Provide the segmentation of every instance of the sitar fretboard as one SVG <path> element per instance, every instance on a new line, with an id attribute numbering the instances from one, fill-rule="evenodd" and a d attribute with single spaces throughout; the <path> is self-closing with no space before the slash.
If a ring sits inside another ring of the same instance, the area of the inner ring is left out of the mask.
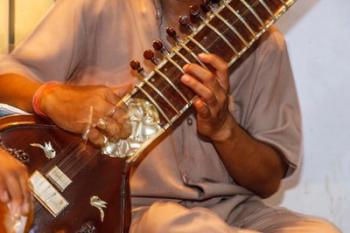
<path id="1" fill-rule="evenodd" d="M 197 54 L 202 53 L 213 53 L 221 57 L 230 65 L 234 64 L 244 53 L 295 1 L 293 0 L 222 0 L 217 6 L 212 8 L 202 19 L 201 24 L 189 35 L 184 38 L 177 41 L 177 45 L 173 48 L 145 79 L 139 83 L 129 95 L 124 98 L 124 102 L 128 104 L 133 99 L 142 99 L 152 104 L 156 109 L 159 114 L 159 125 L 162 132 L 171 126 L 192 104 L 195 94 L 179 80 L 184 73 L 183 66 L 189 63 L 196 63 L 202 66 L 207 66 L 198 59 Z M 143 144 L 148 144 L 158 137 L 152 137 L 152 139 Z M 141 151 L 146 145 L 142 145 Z"/>

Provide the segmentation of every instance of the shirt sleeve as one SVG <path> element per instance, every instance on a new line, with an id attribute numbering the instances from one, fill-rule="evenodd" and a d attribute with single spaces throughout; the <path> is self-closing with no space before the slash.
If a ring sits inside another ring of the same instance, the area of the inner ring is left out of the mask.
<path id="1" fill-rule="evenodd" d="M 63 81 L 68 79 L 83 57 L 85 44 L 86 32 L 84 22 L 84 16 L 83 11 L 84 5 L 84 1 L 80 0 L 61 0 L 56 2 L 36 28 L 23 42 L 19 44 L 15 50 L 10 54 L 0 58 L 0 74 L 11 73 L 19 74 L 31 78 L 44 81 L 53 80 Z"/>
<path id="2" fill-rule="evenodd" d="M 264 35 L 254 55 L 254 71 L 251 71 L 254 80 L 249 96 L 249 100 L 246 109 L 247 113 L 245 117 L 244 128 L 254 137 L 259 140 L 272 146 L 279 151 L 282 158 L 289 166 L 286 176 L 292 175 L 299 163 L 301 155 L 302 134 L 300 109 L 293 75 L 286 45 L 283 35 L 275 29 L 273 29 Z"/>

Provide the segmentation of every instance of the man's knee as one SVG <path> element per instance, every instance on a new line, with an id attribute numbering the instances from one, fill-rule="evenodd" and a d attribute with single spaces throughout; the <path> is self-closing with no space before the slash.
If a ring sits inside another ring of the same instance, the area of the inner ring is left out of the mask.
<path id="1" fill-rule="evenodd" d="M 199 208 L 188 209 L 178 204 L 177 203 L 155 203 L 138 219 L 133 222 L 130 232 L 133 233 L 177 233 L 181 232 L 192 233 L 217 233 L 240 232 L 226 224 L 219 216 L 207 209 Z M 246 233 L 249 231 L 240 231 Z"/>
<path id="2" fill-rule="evenodd" d="M 296 232 L 311 233 L 341 233 L 341 231 L 334 225 L 328 221 L 321 219 L 306 219 L 296 223 L 295 228 L 293 226 L 293 230 L 289 231 L 281 231 L 284 233 L 292 233 Z"/>
<path id="3" fill-rule="evenodd" d="M 168 228 L 174 220 L 175 218 L 184 214 L 188 211 L 186 208 L 178 204 L 169 202 L 161 202 L 153 204 L 139 219 L 138 219 L 133 222 L 130 232 L 133 233 L 140 233 L 138 232 L 147 233 L 164 233 L 164 229 Z"/>
<path id="4" fill-rule="evenodd" d="M 312 227 L 316 228 L 314 230 L 315 233 L 341 233 L 339 229 L 333 224 L 330 222 L 325 220 L 317 219 L 316 221 L 315 219 Z"/>

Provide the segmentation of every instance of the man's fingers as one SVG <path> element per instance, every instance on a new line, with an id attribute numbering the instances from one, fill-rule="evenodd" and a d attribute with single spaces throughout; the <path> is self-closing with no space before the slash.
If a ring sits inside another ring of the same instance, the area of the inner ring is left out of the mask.
<path id="1" fill-rule="evenodd" d="M 211 105 L 215 105 L 217 102 L 217 100 L 215 94 L 214 95 L 213 90 L 211 90 L 205 86 L 195 78 L 189 75 L 186 74 L 181 77 L 181 81 L 186 85 L 192 89 L 197 95 L 204 99 L 207 104 Z"/>
<path id="2" fill-rule="evenodd" d="M 0 202 L 5 203 L 6 203 L 10 200 L 8 192 L 5 190 L 1 192 L 0 197 Z"/>
<path id="3" fill-rule="evenodd" d="M 214 54 L 208 54 L 202 53 L 198 55 L 198 56 L 202 62 L 209 64 L 218 71 L 222 71 L 223 72 L 227 70 L 228 68 L 227 64 L 223 59 L 218 56 Z"/>
<path id="4" fill-rule="evenodd" d="M 120 137 L 121 125 L 116 122 L 113 118 L 107 117 L 103 117 L 105 118 L 100 118 L 97 122 L 96 127 L 109 138 L 113 141 L 115 141 L 119 139 Z"/>
<path id="5" fill-rule="evenodd" d="M 189 74 L 196 77 L 203 82 L 211 82 L 215 80 L 215 78 L 213 74 L 208 70 L 204 68 L 197 64 L 188 64 L 184 66 L 184 71 Z"/>
<path id="6" fill-rule="evenodd" d="M 112 88 L 113 92 L 118 96 L 120 97 L 118 98 L 121 98 L 129 92 L 131 91 L 134 85 L 131 83 L 125 83 L 127 84 L 122 84 Z"/>
<path id="7" fill-rule="evenodd" d="M 114 106 L 115 105 L 120 101 L 120 97 L 112 91 L 107 91 L 105 95 L 106 101 Z"/>
<path id="8" fill-rule="evenodd" d="M 214 68 L 216 69 L 217 78 L 222 88 L 224 88 L 225 91 L 227 91 L 229 87 L 228 79 L 227 75 L 228 67 L 227 63 L 221 58 L 218 56 L 214 54 L 207 54 L 203 53 L 198 55 L 199 59 L 205 63 L 209 64 Z"/>
<path id="9" fill-rule="evenodd" d="M 120 138 L 122 139 L 126 139 L 130 136 L 132 129 L 132 127 L 130 123 L 128 122 L 124 122 L 126 123 L 122 124 L 121 131 L 119 133 Z"/>
<path id="10" fill-rule="evenodd" d="M 10 198 L 10 210 L 12 214 L 20 214 L 21 212 L 21 208 L 24 198 L 23 192 L 24 192 L 21 187 L 19 177 L 16 175 L 12 175 L 7 177 L 7 185 Z"/>
<path id="11" fill-rule="evenodd" d="M 102 133 L 97 129 L 95 128 L 91 128 L 88 135 L 87 136 L 90 142 L 97 146 L 103 146 L 108 138 Z"/>
<path id="12" fill-rule="evenodd" d="M 123 124 L 128 120 L 129 116 L 128 111 L 126 105 L 124 106 L 125 105 L 121 106 L 120 104 L 120 106 L 115 108 L 112 115 L 110 115 L 114 120 L 120 124 Z"/>
<path id="13" fill-rule="evenodd" d="M 211 117 L 211 112 L 209 108 L 202 100 L 198 99 L 196 99 L 193 104 L 195 108 L 198 115 L 202 118 L 207 119 Z"/>
<path id="14" fill-rule="evenodd" d="M 184 75 L 188 74 L 193 77 L 194 77 L 200 81 L 206 86 L 215 92 L 219 91 L 219 89 L 222 89 L 226 91 L 226 84 L 222 84 L 218 77 L 208 70 L 202 67 L 197 64 L 188 64 L 184 66 L 184 71 L 187 73 Z M 223 79 L 227 79 L 225 74 Z"/>
<path id="15" fill-rule="evenodd" d="M 0 175 L 0 202 L 7 203 L 10 199 L 9 200 L 9 195 L 7 191 L 7 188 L 6 183 L 2 177 Z"/>
<path id="16" fill-rule="evenodd" d="M 21 213 L 24 214 L 28 214 L 30 209 L 31 195 L 30 190 L 28 186 L 28 174 L 26 170 L 22 171 L 19 178 L 22 192 L 23 192 L 23 203 L 21 209 Z"/>

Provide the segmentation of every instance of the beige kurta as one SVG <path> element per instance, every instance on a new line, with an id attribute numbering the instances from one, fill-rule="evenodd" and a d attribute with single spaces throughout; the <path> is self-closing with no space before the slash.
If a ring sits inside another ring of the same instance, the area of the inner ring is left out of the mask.
<path id="1" fill-rule="evenodd" d="M 26 75 L 43 81 L 56 80 L 82 85 L 87 84 L 95 84 L 116 85 L 128 82 L 135 82 L 135 78 L 131 76 L 128 64 L 131 59 L 142 59 L 143 50 L 150 48 L 153 40 L 164 36 L 165 19 L 161 15 L 161 10 L 150 0 L 61 0 L 56 2 L 54 7 L 37 28 L 11 55 L 3 58 L 0 63 L 0 73 L 13 72 Z M 163 200 L 176 202 L 188 207 L 208 207 L 224 219 L 231 219 L 238 214 L 234 211 L 239 204 L 255 196 L 252 193 L 237 185 L 227 172 L 212 144 L 197 137 L 195 118 L 191 115 L 178 126 L 173 132 L 151 151 L 137 168 L 131 179 L 132 200 L 134 207 L 148 206 L 157 201 Z M 260 45 L 235 69 L 230 77 L 231 112 L 243 128 L 256 138 L 274 146 L 279 149 L 290 166 L 288 175 L 292 174 L 300 160 L 301 128 L 299 107 L 292 73 L 284 40 L 278 31 L 272 30 L 259 41 Z M 180 5 L 176 0 L 166 0 L 170 3 Z M 174 11 L 169 14 L 182 10 L 170 7 Z"/>

